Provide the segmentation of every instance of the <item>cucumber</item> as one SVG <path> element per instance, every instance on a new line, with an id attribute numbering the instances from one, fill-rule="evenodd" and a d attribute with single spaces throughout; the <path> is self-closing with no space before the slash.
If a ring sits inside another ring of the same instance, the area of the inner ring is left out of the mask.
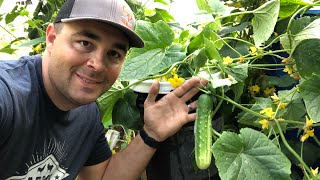
<path id="1" fill-rule="evenodd" d="M 213 102 L 211 96 L 207 94 L 201 94 L 198 99 L 197 105 L 198 103 L 198 105 L 196 113 L 195 130 L 194 128 L 195 140 L 195 158 L 197 167 L 202 170 L 206 169 L 210 166 L 211 162 L 212 154 L 211 147 L 212 149 L 212 126 L 213 106 Z"/>

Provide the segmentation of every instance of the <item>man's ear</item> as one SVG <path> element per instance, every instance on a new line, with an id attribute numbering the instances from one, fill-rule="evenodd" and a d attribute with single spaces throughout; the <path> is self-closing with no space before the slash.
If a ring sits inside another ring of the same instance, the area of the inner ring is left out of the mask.
<path id="1" fill-rule="evenodd" d="M 53 24 L 52 23 L 48 25 L 46 31 L 46 46 L 50 53 L 50 50 L 53 45 L 56 38 L 56 32 Z"/>

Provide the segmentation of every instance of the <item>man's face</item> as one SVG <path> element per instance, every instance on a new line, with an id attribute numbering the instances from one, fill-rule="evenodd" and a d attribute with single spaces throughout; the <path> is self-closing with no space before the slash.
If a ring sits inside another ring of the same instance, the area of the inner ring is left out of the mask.
<path id="1" fill-rule="evenodd" d="M 57 33 L 53 28 L 47 31 L 47 50 L 43 64 L 44 68 L 43 71 L 46 90 L 47 90 L 50 97 L 56 105 L 65 106 L 61 109 L 67 109 L 76 107 L 93 102 L 113 85 L 119 74 L 126 54 L 129 47 L 129 42 L 125 35 L 120 31 L 113 27 L 100 22 L 88 21 L 76 21 L 71 23 L 64 23 L 60 32 Z"/>

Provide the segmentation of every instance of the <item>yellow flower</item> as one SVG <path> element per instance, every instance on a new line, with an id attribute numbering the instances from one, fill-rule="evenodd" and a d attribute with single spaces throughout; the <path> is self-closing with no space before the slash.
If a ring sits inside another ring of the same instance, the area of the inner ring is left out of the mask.
<path id="1" fill-rule="evenodd" d="M 178 68 L 174 67 L 171 72 L 171 74 L 173 77 L 176 73 L 177 75 L 177 69 Z"/>
<path id="2" fill-rule="evenodd" d="M 233 59 L 229 56 L 225 57 L 223 59 L 223 64 L 227 65 L 232 63 L 233 61 Z"/>
<path id="3" fill-rule="evenodd" d="M 275 92 L 273 96 L 270 96 L 272 100 L 274 103 L 278 103 L 279 102 L 279 98 Z"/>
<path id="4" fill-rule="evenodd" d="M 273 108 L 265 108 L 265 109 L 260 111 L 260 114 L 264 114 L 265 115 L 270 119 L 272 119 L 274 114 L 273 110 L 271 109 Z"/>
<path id="5" fill-rule="evenodd" d="M 314 129 L 309 130 L 311 129 L 306 129 L 308 130 L 304 133 L 303 137 L 302 135 L 300 141 L 303 142 L 309 138 L 310 137 L 314 137 Z"/>
<path id="6" fill-rule="evenodd" d="M 244 63 L 244 58 L 245 57 L 241 56 L 240 55 L 238 63 L 241 63 L 239 64 Z"/>
<path id="7" fill-rule="evenodd" d="M 269 125 L 269 121 L 265 119 L 263 119 L 259 121 L 259 125 L 260 123 L 262 125 L 262 129 L 268 129 Z"/>
<path id="8" fill-rule="evenodd" d="M 275 92 L 275 88 L 273 87 L 269 88 L 268 86 L 264 91 L 264 94 L 268 96 L 270 96 Z"/>
<path id="9" fill-rule="evenodd" d="M 116 154 L 116 151 L 114 150 L 112 150 L 112 154 Z"/>
<path id="10" fill-rule="evenodd" d="M 178 87 L 182 85 L 184 81 L 184 78 L 179 77 L 176 73 L 173 77 L 168 79 L 168 82 L 170 82 L 171 86 L 174 88 Z"/>
<path id="11" fill-rule="evenodd" d="M 293 73 L 289 76 L 297 80 L 300 80 L 301 78 L 299 74 L 300 73 L 295 72 L 297 73 Z"/>
<path id="12" fill-rule="evenodd" d="M 279 110 L 283 109 L 289 104 L 287 103 L 280 103 L 279 106 Z"/>
<path id="13" fill-rule="evenodd" d="M 287 66 L 286 65 L 283 71 L 283 72 L 287 72 L 290 76 L 293 72 L 293 69 L 291 67 Z"/>
<path id="14" fill-rule="evenodd" d="M 35 47 L 34 46 L 33 50 L 35 53 L 40 54 L 42 49 L 42 44 L 40 43 Z"/>
<path id="15" fill-rule="evenodd" d="M 281 61 L 284 63 L 290 62 L 289 61 L 289 59 L 287 58 L 285 58 Z"/>
<path id="16" fill-rule="evenodd" d="M 316 176 L 318 175 L 318 167 L 315 169 L 310 168 L 313 175 Z"/>
<path id="17" fill-rule="evenodd" d="M 251 95 L 254 96 L 258 93 L 260 92 L 260 87 L 257 85 L 253 85 L 255 86 L 251 86 L 247 89 L 249 89 Z"/>
<path id="18" fill-rule="evenodd" d="M 250 50 L 250 54 L 253 55 L 257 55 L 257 48 L 255 46 L 251 46 L 249 52 Z"/>
<path id="19" fill-rule="evenodd" d="M 313 123 L 314 123 L 312 119 L 310 119 L 306 116 L 305 115 L 306 121 L 305 129 L 306 128 L 307 128 L 311 127 Z"/>

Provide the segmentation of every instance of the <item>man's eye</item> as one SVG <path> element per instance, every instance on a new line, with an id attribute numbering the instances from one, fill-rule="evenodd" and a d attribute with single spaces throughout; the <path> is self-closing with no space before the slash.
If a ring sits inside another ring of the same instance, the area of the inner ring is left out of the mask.
<path id="1" fill-rule="evenodd" d="M 80 43 L 82 46 L 86 46 L 85 47 L 90 45 L 90 42 L 86 41 L 80 41 Z"/>
<path id="2" fill-rule="evenodd" d="M 117 64 L 122 62 L 123 58 L 119 52 L 112 50 L 108 52 L 107 56 L 109 61 L 110 61 Z"/>
<path id="3" fill-rule="evenodd" d="M 112 58 L 120 58 L 120 54 L 118 52 L 114 51 L 110 51 L 109 54 Z"/>

